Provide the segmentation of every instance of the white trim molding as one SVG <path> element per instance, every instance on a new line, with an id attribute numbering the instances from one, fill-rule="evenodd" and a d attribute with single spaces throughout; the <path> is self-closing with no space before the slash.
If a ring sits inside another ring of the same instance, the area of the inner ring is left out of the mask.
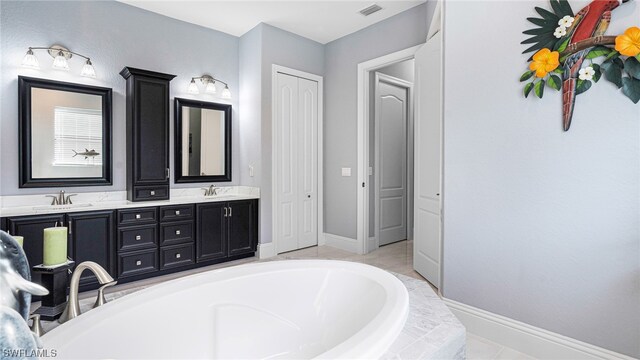
<path id="1" fill-rule="evenodd" d="M 273 242 L 268 242 L 270 243 L 258 244 L 258 254 L 257 254 L 259 259 L 265 259 L 270 258 L 276 256 L 275 247 Z"/>
<path id="2" fill-rule="evenodd" d="M 337 235 L 326 233 L 323 234 L 324 240 L 326 245 L 357 254 L 361 254 L 359 245 L 357 239 L 349 238 Z"/>
<path id="3" fill-rule="evenodd" d="M 634 358 L 543 329 L 452 300 L 443 297 L 443 301 L 470 332 L 541 360 L 574 359 L 586 360 L 607 359 L 634 360 Z"/>
<path id="4" fill-rule="evenodd" d="M 368 174 L 369 162 L 368 156 L 369 142 L 368 134 L 369 104 L 369 99 L 367 95 L 369 91 L 369 72 L 386 66 L 398 62 L 414 58 L 415 53 L 422 44 L 416 46 L 363 62 L 358 64 L 357 69 L 357 79 L 358 83 L 357 94 L 357 185 L 357 237 L 356 244 L 358 248 L 357 253 L 363 254 L 368 252 L 368 231 L 369 217 L 368 211 L 369 207 L 368 200 L 369 178 Z M 361 186 L 365 183 L 365 187 Z"/>

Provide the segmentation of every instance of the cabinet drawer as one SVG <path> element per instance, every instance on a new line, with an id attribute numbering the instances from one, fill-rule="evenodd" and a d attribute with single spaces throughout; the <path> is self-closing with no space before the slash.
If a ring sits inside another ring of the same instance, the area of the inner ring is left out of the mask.
<path id="1" fill-rule="evenodd" d="M 134 187 L 134 201 L 143 201 L 150 200 L 148 201 L 159 200 L 165 200 L 169 199 L 169 186 L 163 185 L 157 186 L 142 186 Z"/>
<path id="2" fill-rule="evenodd" d="M 194 229 L 193 221 L 183 221 L 181 222 L 177 222 L 165 224 L 160 224 L 160 242 L 161 246 L 168 245 L 190 242 L 194 242 L 193 233 L 193 227 Z"/>
<path id="3" fill-rule="evenodd" d="M 128 251 L 155 247 L 157 243 L 156 225 L 144 225 L 146 226 L 127 227 L 129 228 L 119 229 L 118 234 L 118 247 L 119 251 Z"/>
<path id="4" fill-rule="evenodd" d="M 178 245 L 161 248 L 161 254 L 160 259 L 161 269 L 171 268 L 181 266 L 190 265 L 195 263 L 194 256 L 194 244 L 188 244 L 184 245 Z"/>
<path id="5" fill-rule="evenodd" d="M 118 226 L 136 225 L 137 224 L 153 223 L 157 222 L 157 208 L 153 207 L 143 208 L 122 210 L 118 210 Z"/>
<path id="6" fill-rule="evenodd" d="M 118 273 L 120 278 L 158 271 L 158 253 L 157 249 L 138 251 L 119 255 L 118 259 Z"/>
<path id="7" fill-rule="evenodd" d="M 189 220 L 193 219 L 194 207 L 193 205 L 180 205 L 178 206 L 166 206 L 160 208 L 160 221 L 163 222 L 167 221 L 184 220 Z"/>

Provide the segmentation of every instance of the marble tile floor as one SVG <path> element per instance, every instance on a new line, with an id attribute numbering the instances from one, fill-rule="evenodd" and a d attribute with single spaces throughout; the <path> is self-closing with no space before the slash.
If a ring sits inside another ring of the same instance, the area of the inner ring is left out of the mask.
<path id="1" fill-rule="evenodd" d="M 270 259 L 260 260 L 256 257 L 248 258 L 191 270 L 125 284 L 117 285 L 108 292 L 120 296 L 124 293 L 132 292 L 158 283 L 173 279 L 220 268 L 260 261 L 269 261 L 291 259 L 325 259 L 351 261 L 363 263 L 378 267 L 422 281 L 429 285 L 437 292 L 435 288 L 413 269 L 413 241 L 402 241 L 384 246 L 377 250 L 368 254 L 362 255 L 355 254 L 339 249 L 328 246 L 316 246 L 284 253 Z M 534 360 L 534 358 L 472 333 L 467 332 L 467 341 L 466 358 L 470 360 L 491 359 Z M 91 291 L 80 294 L 79 299 L 95 298 L 97 291 Z M 43 321 L 45 331 L 52 329 L 56 325 Z M 92 302 L 85 301 L 82 311 L 91 306 Z M 38 308 L 39 303 L 32 303 L 32 309 Z M 106 293 L 107 301 L 114 297 Z"/>

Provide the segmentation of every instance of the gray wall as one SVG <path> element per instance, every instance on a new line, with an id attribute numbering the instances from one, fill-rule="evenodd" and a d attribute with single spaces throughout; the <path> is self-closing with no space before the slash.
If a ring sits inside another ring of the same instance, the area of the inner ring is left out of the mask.
<path id="1" fill-rule="evenodd" d="M 238 38 L 224 33 L 190 24 L 113 1 L 70 2 L 58 1 L 1 1 L 0 5 L 1 43 L 2 61 L 0 69 L 2 76 L 0 83 L 1 108 L 0 113 L 0 195 L 50 193 L 55 189 L 18 189 L 18 141 L 17 76 L 21 75 L 108 87 L 113 89 L 113 186 L 66 188 L 67 192 L 112 191 L 125 190 L 125 81 L 118 73 L 125 65 L 179 75 L 171 82 L 171 128 L 173 128 L 173 97 L 195 98 L 207 101 L 221 101 L 212 95 L 188 95 L 186 91 L 191 77 L 209 73 L 229 83 L 234 98 L 230 102 L 233 106 L 233 184 L 238 184 L 239 143 L 238 118 Z M 74 51 L 91 57 L 97 73 L 96 80 L 78 76 L 84 62 L 72 57 L 69 72 L 51 70 L 52 58 L 44 52 L 36 52 L 40 65 L 40 70 L 23 69 L 20 65 L 28 46 L 48 46 L 58 43 Z M 171 184 L 172 187 L 194 186 Z M 173 134 L 169 145 L 173 148 Z M 170 161 L 173 165 L 173 150 Z"/>
<path id="2" fill-rule="evenodd" d="M 257 87 L 253 89 L 246 89 L 246 99 L 251 102 L 250 109 L 246 110 L 243 102 L 243 111 L 249 111 L 248 115 L 244 116 L 253 128 L 243 125 L 251 135 L 247 147 L 253 149 L 254 153 L 247 156 L 247 160 L 253 165 L 257 175 L 249 179 L 248 174 L 242 176 L 243 184 L 258 186 L 261 188 L 260 210 L 260 243 L 267 243 L 272 241 L 272 184 L 271 180 L 272 154 L 271 150 L 272 142 L 271 126 L 272 122 L 272 65 L 275 64 L 319 75 L 324 75 L 324 46 L 319 43 L 266 24 L 260 24 L 240 38 L 240 62 L 241 78 L 244 85 Z M 259 111 L 254 107 L 259 105 Z M 240 165 L 247 167 L 247 163 Z"/>
<path id="3" fill-rule="evenodd" d="M 357 65 L 362 62 L 417 45 L 425 42 L 429 23 L 435 6 L 435 2 L 428 2 L 352 34 L 327 44 L 325 50 L 325 92 L 324 137 L 324 210 L 325 232 L 350 238 L 356 238 L 357 180 Z M 341 177 L 341 167 L 351 167 L 352 177 Z"/>
<path id="4" fill-rule="evenodd" d="M 444 213 L 444 295 L 448 298 L 631 356 L 640 357 L 640 160 L 640 106 L 634 104 L 610 83 L 603 79 L 584 94 L 578 96 L 571 128 L 566 134 L 561 127 L 561 93 L 547 90 L 543 99 L 524 98 L 518 78 L 527 68 L 521 32 L 531 26 L 525 19 L 535 15 L 534 6 L 548 8 L 548 2 L 541 0 L 533 2 L 447 1 L 444 34 L 445 38 Z M 608 34 L 620 34 L 628 27 L 639 24 L 640 4 L 630 1 L 614 11 Z M 571 2 L 575 12 L 588 2 Z"/>

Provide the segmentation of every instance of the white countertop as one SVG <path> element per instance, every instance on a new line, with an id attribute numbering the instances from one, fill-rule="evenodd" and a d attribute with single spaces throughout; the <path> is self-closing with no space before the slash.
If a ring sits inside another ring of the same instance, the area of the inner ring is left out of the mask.
<path id="1" fill-rule="evenodd" d="M 6 196 L 2 197 L 2 207 L 0 211 L 0 217 L 78 212 L 104 210 L 150 207 L 212 202 L 234 201 L 260 198 L 260 188 L 240 186 L 230 186 L 228 187 L 218 187 L 220 194 L 213 196 L 204 196 L 204 191 L 200 188 L 191 188 L 171 189 L 171 196 L 170 200 L 133 202 L 126 200 L 126 192 L 122 191 L 113 192 L 81 193 L 71 198 L 73 205 L 49 205 L 52 198 L 46 198 L 44 194 L 36 195 L 26 195 Z"/>

